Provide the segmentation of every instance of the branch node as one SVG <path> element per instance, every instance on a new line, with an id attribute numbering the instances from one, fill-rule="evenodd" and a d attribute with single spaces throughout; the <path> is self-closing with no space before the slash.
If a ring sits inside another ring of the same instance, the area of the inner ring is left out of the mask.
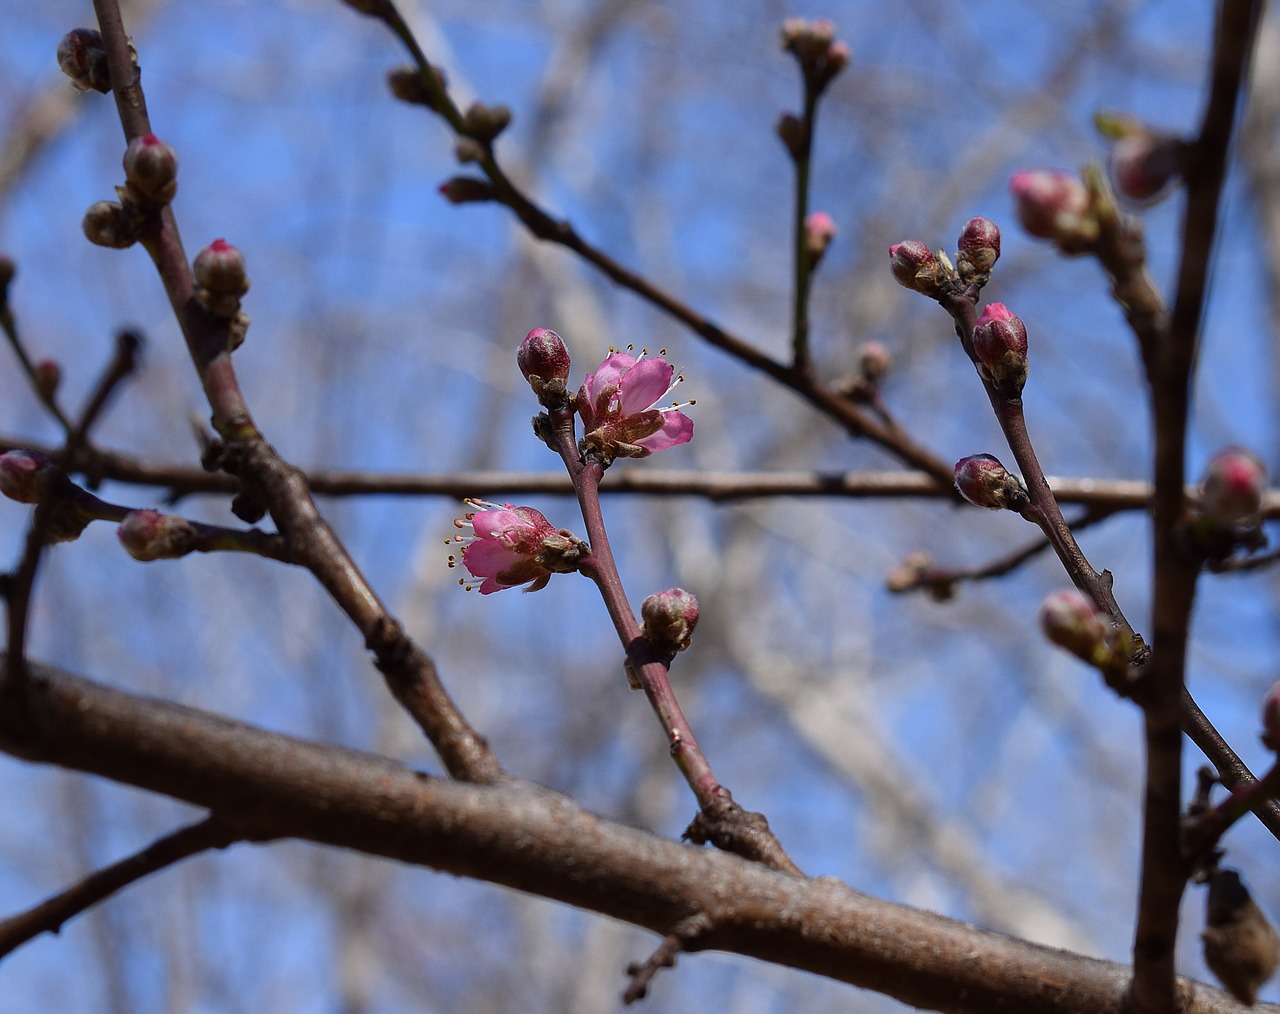
<path id="1" fill-rule="evenodd" d="M 626 973 L 632 980 L 622 996 L 624 1004 L 629 1005 L 645 997 L 650 983 L 661 969 L 673 967 L 679 953 L 683 950 L 690 950 L 695 943 L 709 933 L 712 927 L 711 919 L 704 913 L 697 913 L 679 920 L 651 956 L 642 963 L 632 963 L 627 966 Z"/>

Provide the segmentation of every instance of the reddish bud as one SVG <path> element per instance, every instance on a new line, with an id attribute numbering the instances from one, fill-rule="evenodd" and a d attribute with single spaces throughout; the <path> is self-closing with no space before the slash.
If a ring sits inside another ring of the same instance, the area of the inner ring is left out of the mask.
<path id="1" fill-rule="evenodd" d="M 1258 989 L 1271 977 L 1280 961 L 1280 938 L 1243 883 L 1237 870 L 1219 869 L 1210 874 L 1206 908 L 1206 927 L 1202 936 L 1205 963 L 1226 989 L 1238 1000 L 1247 1005 L 1255 1004 Z"/>
<path id="2" fill-rule="evenodd" d="M 491 201 L 495 198 L 496 192 L 493 186 L 486 180 L 474 177 L 456 176 L 448 180 L 437 189 L 450 202 L 456 204 Z"/>
<path id="3" fill-rule="evenodd" d="M 44 400 L 48 401 L 52 399 L 61 381 L 62 371 L 59 363 L 51 359 L 43 359 L 35 364 L 34 369 L 33 380 L 37 391 Z"/>
<path id="4" fill-rule="evenodd" d="M 816 268 L 837 233 L 837 227 L 830 215 L 822 211 L 813 211 L 804 220 L 804 235 L 806 250 L 808 254 L 810 269 Z"/>
<path id="5" fill-rule="evenodd" d="M 1221 525 L 1228 525 L 1250 521 L 1258 515 L 1267 481 L 1266 468 L 1258 457 L 1248 450 L 1237 447 L 1228 447 L 1216 453 L 1207 464 L 1200 486 L 1200 505 L 1205 517 Z"/>
<path id="6" fill-rule="evenodd" d="M 883 344 L 875 341 L 871 341 L 863 344 L 859 351 L 858 360 L 858 368 L 863 380 L 870 384 L 877 384 L 892 367 L 892 356 Z"/>
<path id="7" fill-rule="evenodd" d="M 1026 170 L 1016 173 L 1011 179 L 1010 188 L 1015 198 L 1017 214 L 1026 231 L 1033 236 L 1054 240 L 1073 249 L 1080 247 L 1097 238 L 1098 224 L 1092 212 L 1089 194 L 1084 185 L 1076 175 L 1061 170 Z"/>
<path id="8" fill-rule="evenodd" d="M 178 160 L 173 148 L 150 133 L 130 142 L 123 159 L 123 165 L 127 182 L 136 194 L 153 204 L 166 204 L 172 200 L 177 190 L 176 175 Z"/>
<path id="9" fill-rule="evenodd" d="M 193 267 L 197 290 L 197 298 L 210 313 L 217 317 L 232 318 L 239 310 L 241 297 L 245 295 L 250 287 L 245 268 L 245 260 L 242 252 L 220 237 L 207 246 L 196 256 Z"/>
<path id="10" fill-rule="evenodd" d="M 1017 395 L 1023 388 L 1028 372 L 1027 349 L 1028 345 L 1025 325 L 1001 303 L 990 303 L 984 308 L 975 325 L 973 335 L 974 352 L 983 371 L 1004 395 Z"/>
<path id="11" fill-rule="evenodd" d="M 1130 121 L 1114 121 L 1112 125 L 1115 138 L 1110 151 L 1109 166 L 1116 191 L 1135 202 L 1153 202 L 1168 191 L 1182 173 L 1186 149 L 1186 145 L 1178 138 L 1148 130 L 1139 123 Z"/>
<path id="12" fill-rule="evenodd" d="M 987 453 L 961 458 L 955 465 L 955 486 L 964 498 L 974 505 L 991 509 L 1006 509 L 1020 512 L 1029 502 L 1028 494 L 1020 479 L 1007 471 L 997 458 Z"/>
<path id="13" fill-rule="evenodd" d="M 59 43 L 57 49 L 57 58 L 60 69 L 71 81 L 72 87 L 79 91 L 95 90 L 104 94 L 110 91 L 111 85 L 105 51 L 100 33 L 93 29 L 77 28 L 66 34 Z"/>
<path id="14" fill-rule="evenodd" d="M 1264 697 L 1262 708 L 1263 742 L 1269 749 L 1280 753 L 1280 680 L 1273 684 Z"/>
<path id="15" fill-rule="evenodd" d="M 903 286 L 930 297 L 937 295 L 949 273 L 945 267 L 924 243 L 913 239 L 890 246 L 889 251 L 891 270 L 895 279 Z"/>
<path id="16" fill-rule="evenodd" d="M 117 532 L 119 540 L 127 552 L 135 559 L 145 562 L 161 559 L 176 558 L 186 555 L 196 548 L 197 535 L 193 525 L 186 518 L 150 510 L 135 510 L 126 515 Z"/>
<path id="17" fill-rule="evenodd" d="M 689 647 L 692 634 L 699 617 L 699 608 L 695 597 L 683 589 L 675 588 L 651 595 L 644 600 L 641 611 L 644 624 L 644 634 L 654 653 L 660 657 L 669 658 Z"/>
<path id="18" fill-rule="evenodd" d="M 961 279 L 967 282 L 976 277 L 988 275 L 999 258 L 1001 245 L 1000 231 L 996 225 L 986 218 L 973 217 L 964 225 L 958 243 L 957 266 Z"/>
<path id="19" fill-rule="evenodd" d="M 0 454 L 0 493 L 12 500 L 24 503 L 39 503 L 47 480 L 58 468 L 51 459 L 38 451 L 19 449 Z"/>
<path id="20" fill-rule="evenodd" d="M 542 405 L 550 408 L 566 409 L 569 401 L 566 385 L 571 365 L 570 356 L 564 342 L 556 332 L 545 328 L 537 328 L 530 331 L 521 342 L 517 354 L 517 365 Z"/>
<path id="21" fill-rule="evenodd" d="M 464 115 L 462 122 L 462 129 L 465 134 L 484 144 L 492 143 L 510 123 L 512 116 L 510 109 L 504 105 L 489 106 L 479 102 L 473 102 Z"/>
<path id="22" fill-rule="evenodd" d="M 1076 589 L 1063 589 L 1050 594 L 1041 605 L 1040 618 L 1042 630 L 1049 641 L 1087 662 L 1094 663 L 1101 661 L 1108 651 L 1106 641 L 1108 626 L 1091 602 Z"/>
<path id="23" fill-rule="evenodd" d="M 112 248 L 123 249 L 133 245 L 138 239 L 139 224 L 123 205 L 117 202 L 100 201 L 88 207 L 82 220 L 82 229 L 87 239 L 96 245 Z"/>

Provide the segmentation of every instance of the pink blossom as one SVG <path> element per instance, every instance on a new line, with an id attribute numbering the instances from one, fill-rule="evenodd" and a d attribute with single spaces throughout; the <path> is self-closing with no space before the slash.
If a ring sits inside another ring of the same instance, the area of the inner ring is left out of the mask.
<path id="1" fill-rule="evenodd" d="M 541 590 L 548 582 L 551 574 L 573 571 L 589 547 L 568 532 L 555 529 L 540 511 L 526 506 L 500 505 L 469 499 L 469 504 L 480 509 L 454 521 L 456 528 L 472 528 L 472 536 L 455 536 L 453 541 L 465 544 L 461 554 L 462 565 L 474 578 L 483 580 L 478 591 L 487 595 L 506 588 L 528 585 L 526 591 Z M 457 558 L 450 557 L 450 567 L 457 565 Z"/>
<path id="2" fill-rule="evenodd" d="M 645 457 L 653 452 L 688 442 L 693 434 L 693 421 L 673 406 L 658 409 L 655 404 L 671 390 L 680 378 L 673 380 L 674 368 L 660 356 L 638 359 L 629 353 L 612 352 L 597 370 L 587 376 L 577 395 L 576 407 L 583 423 L 585 447 L 599 452 L 609 461 L 616 457 Z"/>

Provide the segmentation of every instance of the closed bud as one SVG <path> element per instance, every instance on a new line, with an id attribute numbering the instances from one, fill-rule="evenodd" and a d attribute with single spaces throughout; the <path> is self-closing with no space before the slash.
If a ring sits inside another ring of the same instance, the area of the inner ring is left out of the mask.
<path id="1" fill-rule="evenodd" d="M 913 239 L 890 246 L 889 251 L 891 270 L 899 285 L 933 298 L 940 293 L 943 283 L 948 280 L 950 273 L 947 268 L 924 243 Z"/>
<path id="2" fill-rule="evenodd" d="M 1258 516 L 1267 481 L 1266 468 L 1258 457 L 1248 450 L 1237 447 L 1228 447 L 1216 453 L 1207 464 L 1200 487 L 1200 507 L 1205 517 L 1221 526 L 1254 521 Z"/>
<path id="3" fill-rule="evenodd" d="M 246 294 L 250 287 L 245 268 L 245 260 L 242 252 L 220 237 L 200 251 L 192 265 L 197 287 L 197 299 L 215 317 L 232 318 L 239 310 L 241 297 Z"/>
<path id="4" fill-rule="evenodd" d="M 51 359 L 43 359 L 35 364 L 33 376 L 34 384 L 40 396 L 47 401 L 51 400 L 59 387 L 62 375 L 62 371 L 59 363 Z"/>
<path id="5" fill-rule="evenodd" d="M 1061 170 L 1027 170 L 1016 173 L 1011 179 L 1010 188 L 1014 196 L 1017 214 L 1026 231 L 1033 236 L 1054 240 L 1067 252 L 1080 252 L 1098 237 L 1099 225 L 1092 211 L 1089 193 L 1078 176 Z"/>
<path id="6" fill-rule="evenodd" d="M 390 71 L 387 76 L 388 86 L 394 97 L 406 103 L 422 105 L 432 109 L 436 109 L 436 99 L 432 89 L 424 82 L 421 74 L 417 68 L 409 66 L 401 66 Z M 428 71 L 439 85 L 441 91 L 444 86 L 443 74 L 433 67 Z"/>
<path id="7" fill-rule="evenodd" d="M 198 537 L 193 525 L 186 518 L 150 510 L 135 510 L 126 515 L 117 532 L 121 544 L 134 559 L 145 562 L 161 559 L 176 558 L 186 555 L 196 548 Z"/>
<path id="8" fill-rule="evenodd" d="M 492 201 L 496 195 L 494 187 L 486 180 L 474 177 L 456 176 L 448 180 L 437 189 L 451 203 L 457 204 Z"/>
<path id="9" fill-rule="evenodd" d="M 975 217 L 969 220 L 962 229 L 957 248 L 957 269 L 962 280 L 966 283 L 975 278 L 989 275 L 1000 255 L 1001 236 L 998 227 L 987 218 Z"/>
<path id="10" fill-rule="evenodd" d="M 803 155 L 807 142 L 807 130 L 800 118 L 791 113 L 783 113 L 779 118 L 776 128 L 776 132 L 793 159 L 798 159 Z"/>
<path id="11" fill-rule="evenodd" d="M 863 344 L 859 351 L 858 358 L 858 368 L 863 380 L 870 384 L 876 384 L 885 376 L 892 366 L 892 356 L 884 345 L 875 341 L 870 341 Z"/>
<path id="12" fill-rule="evenodd" d="M 66 34 L 60 41 L 57 48 L 57 58 L 60 69 L 70 80 L 73 87 L 78 91 L 95 90 L 105 94 L 111 90 L 111 82 L 102 37 L 98 31 L 79 27 Z"/>
<path id="13" fill-rule="evenodd" d="M 806 251 L 808 255 L 810 270 L 815 269 L 837 234 L 836 224 L 828 213 L 815 210 L 804 219 L 804 236 Z"/>
<path id="14" fill-rule="evenodd" d="M 482 161 L 486 153 L 484 145 L 472 137 L 459 137 L 455 143 L 454 148 L 455 157 L 460 164 L 474 163 Z"/>
<path id="15" fill-rule="evenodd" d="M 58 466 L 44 454 L 33 450 L 17 449 L 0 454 L 0 492 L 7 498 L 24 503 L 38 503 L 49 478 L 58 471 Z"/>
<path id="16" fill-rule="evenodd" d="M 1003 396 L 1015 396 L 1020 393 L 1026 381 L 1028 370 L 1027 349 L 1028 345 L 1025 325 L 1001 303 L 990 303 L 984 308 L 975 325 L 973 335 L 974 353 L 984 373 Z"/>
<path id="17" fill-rule="evenodd" d="M 1063 589 L 1050 594 L 1041 605 L 1040 618 L 1042 630 L 1049 641 L 1091 664 L 1102 664 L 1110 653 L 1106 641 L 1108 626 L 1091 601 L 1076 589 Z"/>
<path id="18" fill-rule="evenodd" d="M 1206 908 L 1206 927 L 1202 936 L 1205 963 L 1226 989 L 1243 1004 L 1254 1005 L 1258 990 L 1273 974 L 1280 959 L 1280 941 L 1274 928 L 1253 899 L 1236 870 L 1220 869 L 1210 874 Z"/>
<path id="19" fill-rule="evenodd" d="M 1019 512 L 1029 504 L 1029 496 L 1020 479 L 1006 470 L 997 458 L 989 454 L 980 454 L 966 457 L 956 462 L 954 471 L 956 488 L 966 500 L 974 505 L 990 509 L 1005 509 Z"/>
<path id="20" fill-rule="evenodd" d="M 556 332 L 546 328 L 537 328 L 530 331 L 521 342 L 517 354 L 517 363 L 521 372 L 542 404 L 549 408 L 567 408 L 568 394 L 566 387 L 571 365 L 570 356 L 564 342 Z"/>
<path id="21" fill-rule="evenodd" d="M 655 655 L 661 658 L 670 658 L 689 647 L 692 634 L 699 617 L 699 608 L 695 597 L 683 589 L 675 588 L 651 595 L 643 601 L 641 611 L 644 627 L 644 635 Z"/>
<path id="22" fill-rule="evenodd" d="M 1096 129 L 1112 141 L 1108 165 L 1116 192 L 1134 202 L 1153 203 L 1167 192 L 1182 173 L 1187 145 L 1179 138 L 1149 129 L 1139 120 L 1123 113 L 1099 112 L 1094 117 Z"/>
<path id="23" fill-rule="evenodd" d="M 510 123 L 512 116 L 510 109 L 504 105 L 490 106 L 474 101 L 463 116 L 462 129 L 465 134 L 485 144 L 492 143 Z"/>
<path id="24" fill-rule="evenodd" d="M 1262 742 L 1271 750 L 1280 753 L 1280 680 L 1273 684 L 1264 697 L 1262 707 L 1262 723 L 1263 727 Z"/>
<path id="25" fill-rule="evenodd" d="M 135 194 L 154 204 L 167 204 L 172 200 L 177 191 L 176 174 L 178 162 L 176 154 L 170 145 L 149 134 L 136 138 L 130 142 L 123 159 L 123 165 L 127 182 Z"/>
<path id="26" fill-rule="evenodd" d="M 138 240 L 139 224 L 120 202 L 99 201 L 88 208 L 82 220 L 82 229 L 87 239 L 96 245 L 112 248 L 123 249 L 133 245 Z"/>

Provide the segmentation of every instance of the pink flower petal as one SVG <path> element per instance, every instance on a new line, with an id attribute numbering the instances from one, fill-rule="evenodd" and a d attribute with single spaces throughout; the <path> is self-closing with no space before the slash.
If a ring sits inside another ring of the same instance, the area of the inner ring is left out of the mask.
<path id="1" fill-rule="evenodd" d="M 639 360 L 621 379 L 621 414 L 625 417 L 644 411 L 653 405 L 668 392 L 674 370 L 663 358 L 658 358 Z"/>
<path id="2" fill-rule="evenodd" d="M 693 420 L 677 411 L 668 411 L 663 413 L 663 423 L 661 428 L 651 435 L 638 439 L 636 443 L 650 451 L 657 451 L 688 442 L 693 434 Z"/>

